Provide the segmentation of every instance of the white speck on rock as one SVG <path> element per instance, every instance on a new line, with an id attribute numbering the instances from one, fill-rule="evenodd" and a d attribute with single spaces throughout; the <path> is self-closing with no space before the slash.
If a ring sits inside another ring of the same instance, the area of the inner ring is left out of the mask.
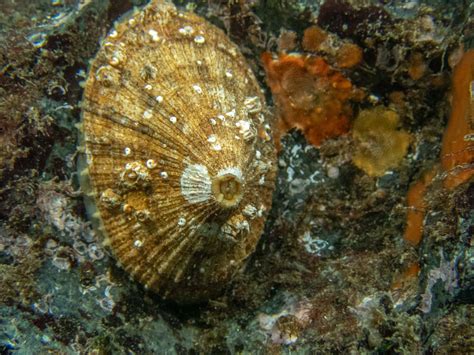
<path id="1" fill-rule="evenodd" d="M 151 28 L 148 32 L 148 33 L 151 37 L 154 42 L 155 42 L 159 41 L 160 37 L 158 36 L 158 32 L 156 30 L 152 29 Z"/>
<path id="2" fill-rule="evenodd" d="M 184 27 L 179 29 L 178 32 L 183 35 L 191 35 L 194 31 L 194 29 L 190 26 L 186 26 Z"/>
<path id="3" fill-rule="evenodd" d="M 150 110 L 145 110 L 143 114 L 143 117 L 146 119 L 150 119 L 152 116 L 152 114 Z"/>
<path id="4" fill-rule="evenodd" d="M 194 86 L 193 84 L 193 88 L 196 93 L 201 94 L 203 93 L 203 91 L 201 87 L 199 85 L 195 84 Z"/>
<path id="5" fill-rule="evenodd" d="M 205 38 L 201 35 L 199 35 L 194 38 L 194 42 L 198 44 L 203 44 L 205 42 Z"/>

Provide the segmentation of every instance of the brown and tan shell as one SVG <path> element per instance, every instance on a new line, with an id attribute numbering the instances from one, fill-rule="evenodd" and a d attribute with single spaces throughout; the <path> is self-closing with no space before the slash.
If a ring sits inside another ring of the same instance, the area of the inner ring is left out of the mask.
<path id="1" fill-rule="evenodd" d="M 258 82 L 238 49 L 223 32 L 195 14 L 179 11 L 169 3 L 156 0 L 142 10 L 119 22 L 107 37 L 92 64 L 85 87 L 83 107 L 83 142 L 85 150 L 81 174 L 83 188 L 90 198 L 87 207 L 120 265 L 137 280 L 163 297 L 185 303 L 202 301 L 215 296 L 241 267 L 258 242 L 271 202 L 275 176 L 275 151 L 270 135 L 266 106 Z"/>

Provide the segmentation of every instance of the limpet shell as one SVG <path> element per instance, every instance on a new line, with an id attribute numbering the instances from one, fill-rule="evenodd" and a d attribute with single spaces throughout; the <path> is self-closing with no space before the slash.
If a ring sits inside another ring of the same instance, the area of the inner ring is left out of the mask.
<path id="1" fill-rule="evenodd" d="M 120 21 L 106 38 L 92 63 L 84 92 L 82 125 L 84 158 L 80 160 L 82 189 L 87 193 L 86 204 L 88 211 L 120 265 L 137 280 L 163 297 L 182 303 L 200 302 L 216 296 L 238 270 L 255 247 L 262 232 L 274 189 L 276 155 L 269 129 L 268 114 L 259 84 L 237 47 L 217 28 L 195 14 L 179 11 L 170 3 L 155 0 L 141 10 Z"/>

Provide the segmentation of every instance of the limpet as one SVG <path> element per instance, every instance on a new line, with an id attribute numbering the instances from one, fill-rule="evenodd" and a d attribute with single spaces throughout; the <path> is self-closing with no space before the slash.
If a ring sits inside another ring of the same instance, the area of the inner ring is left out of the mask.
<path id="1" fill-rule="evenodd" d="M 269 116 L 259 84 L 237 47 L 217 28 L 193 13 L 181 12 L 168 2 L 154 0 L 140 11 L 130 15 L 119 22 L 104 41 L 91 66 L 84 90 L 82 136 L 83 151 L 93 159 L 80 159 L 81 185 L 86 194 L 86 206 L 93 221 L 120 265 L 136 280 L 165 298 L 182 303 L 200 302 L 216 296 L 242 266 L 245 260 L 254 249 L 262 232 L 274 189 L 276 155 L 272 139 L 268 134 Z"/>

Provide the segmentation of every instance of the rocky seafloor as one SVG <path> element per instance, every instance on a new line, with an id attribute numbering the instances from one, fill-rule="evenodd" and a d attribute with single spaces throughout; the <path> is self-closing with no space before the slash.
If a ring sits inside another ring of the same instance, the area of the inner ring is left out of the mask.
<path id="1" fill-rule="evenodd" d="M 278 159 L 278 176 L 273 206 L 257 250 L 221 296 L 202 305 L 180 306 L 163 300 L 130 279 L 116 264 L 88 222 L 77 177 L 76 165 L 78 134 L 76 126 L 81 120 L 82 84 L 87 75 L 88 65 L 116 19 L 146 1 L 108 0 L 1 0 L 0 23 L 0 353 L 184 354 L 285 353 L 437 353 L 474 353 L 474 251 L 472 245 L 474 188 L 471 179 L 451 189 L 444 188 L 440 176 L 426 189 L 423 238 L 415 244 L 407 241 L 404 233 L 407 221 L 409 187 L 439 163 L 443 134 L 451 111 L 451 75 L 463 52 L 474 47 L 473 5 L 468 1 L 342 1 L 336 0 L 174 1 L 176 5 L 197 12 L 222 29 L 238 44 L 267 92 L 269 104 L 274 104 L 260 57 L 263 52 L 278 53 L 284 38 L 295 38 L 294 52 L 305 52 L 299 43 L 306 28 L 317 25 L 338 39 L 356 43 L 364 51 L 361 64 L 340 71 L 365 93 L 365 98 L 350 103 L 354 122 L 357 112 L 379 105 L 397 108 L 403 130 L 411 136 L 408 150 L 395 167 L 375 177 L 354 165 L 355 139 L 351 131 L 314 147 L 299 130 L 283 131 Z"/>

